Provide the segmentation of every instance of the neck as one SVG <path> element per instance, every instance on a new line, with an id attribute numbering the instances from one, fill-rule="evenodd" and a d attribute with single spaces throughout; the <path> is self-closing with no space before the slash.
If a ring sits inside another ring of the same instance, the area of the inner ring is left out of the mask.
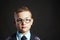
<path id="1" fill-rule="evenodd" d="M 28 32 L 30 31 L 23 32 L 19 31 L 18 32 L 23 34 L 24 35 Z"/>

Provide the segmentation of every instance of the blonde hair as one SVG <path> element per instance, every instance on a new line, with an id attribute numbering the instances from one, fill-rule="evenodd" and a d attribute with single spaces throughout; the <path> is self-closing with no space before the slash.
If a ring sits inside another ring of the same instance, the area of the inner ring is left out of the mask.
<path id="1" fill-rule="evenodd" d="M 25 11 L 27 11 L 31 12 L 29 8 L 27 6 L 23 6 L 19 8 L 15 11 L 17 13 Z"/>
<path id="2" fill-rule="evenodd" d="M 31 14 L 31 10 L 26 6 L 21 6 L 23 7 L 19 7 L 19 8 L 15 10 L 14 15 L 15 17 L 16 15 L 16 14 L 20 13 L 18 12 L 29 11 Z M 32 13 L 31 16 L 32 18 Z"/>

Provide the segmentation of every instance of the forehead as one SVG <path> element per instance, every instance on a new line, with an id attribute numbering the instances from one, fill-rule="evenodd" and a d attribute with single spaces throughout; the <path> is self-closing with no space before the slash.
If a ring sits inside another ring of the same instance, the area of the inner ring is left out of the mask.
<path id="1" fill-rule="evenodd" d="M 31 18 L 31 12 L 29 11 L 25 11 L 17 13 L 17 17 L 20 18 L 24 19 L 25 18 Z"/>

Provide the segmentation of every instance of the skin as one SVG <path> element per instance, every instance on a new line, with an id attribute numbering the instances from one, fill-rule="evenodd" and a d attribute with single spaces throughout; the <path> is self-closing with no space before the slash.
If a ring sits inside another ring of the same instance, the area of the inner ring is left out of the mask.
<path id="1" fill-rule="evenodd" d="M 15 19 L 16 25 L 17 30 L 24 34 L 28 32 L 30 29 L 33 23 L 33 18 L 30 17 L 32 16 L 30 11 L 22 11 L 24 12 L 20 12 L 15 15 Z M 23 21 L 22 23 L 17 22 L 16 20 L 20 18 L 23 19 L 27 19 L 25 18 L 30 19 L 31 19 L 31 22 L 27 23 Z"/>

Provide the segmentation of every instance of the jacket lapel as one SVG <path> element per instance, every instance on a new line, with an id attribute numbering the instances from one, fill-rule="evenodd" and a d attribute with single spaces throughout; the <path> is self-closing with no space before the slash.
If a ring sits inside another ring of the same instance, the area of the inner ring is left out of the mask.
<path id="1" fill-rule="evenodd" d="M 35 40 L 34 37 L 34 36 L 31 32 L 31 35 L 30 40 Z"/>

